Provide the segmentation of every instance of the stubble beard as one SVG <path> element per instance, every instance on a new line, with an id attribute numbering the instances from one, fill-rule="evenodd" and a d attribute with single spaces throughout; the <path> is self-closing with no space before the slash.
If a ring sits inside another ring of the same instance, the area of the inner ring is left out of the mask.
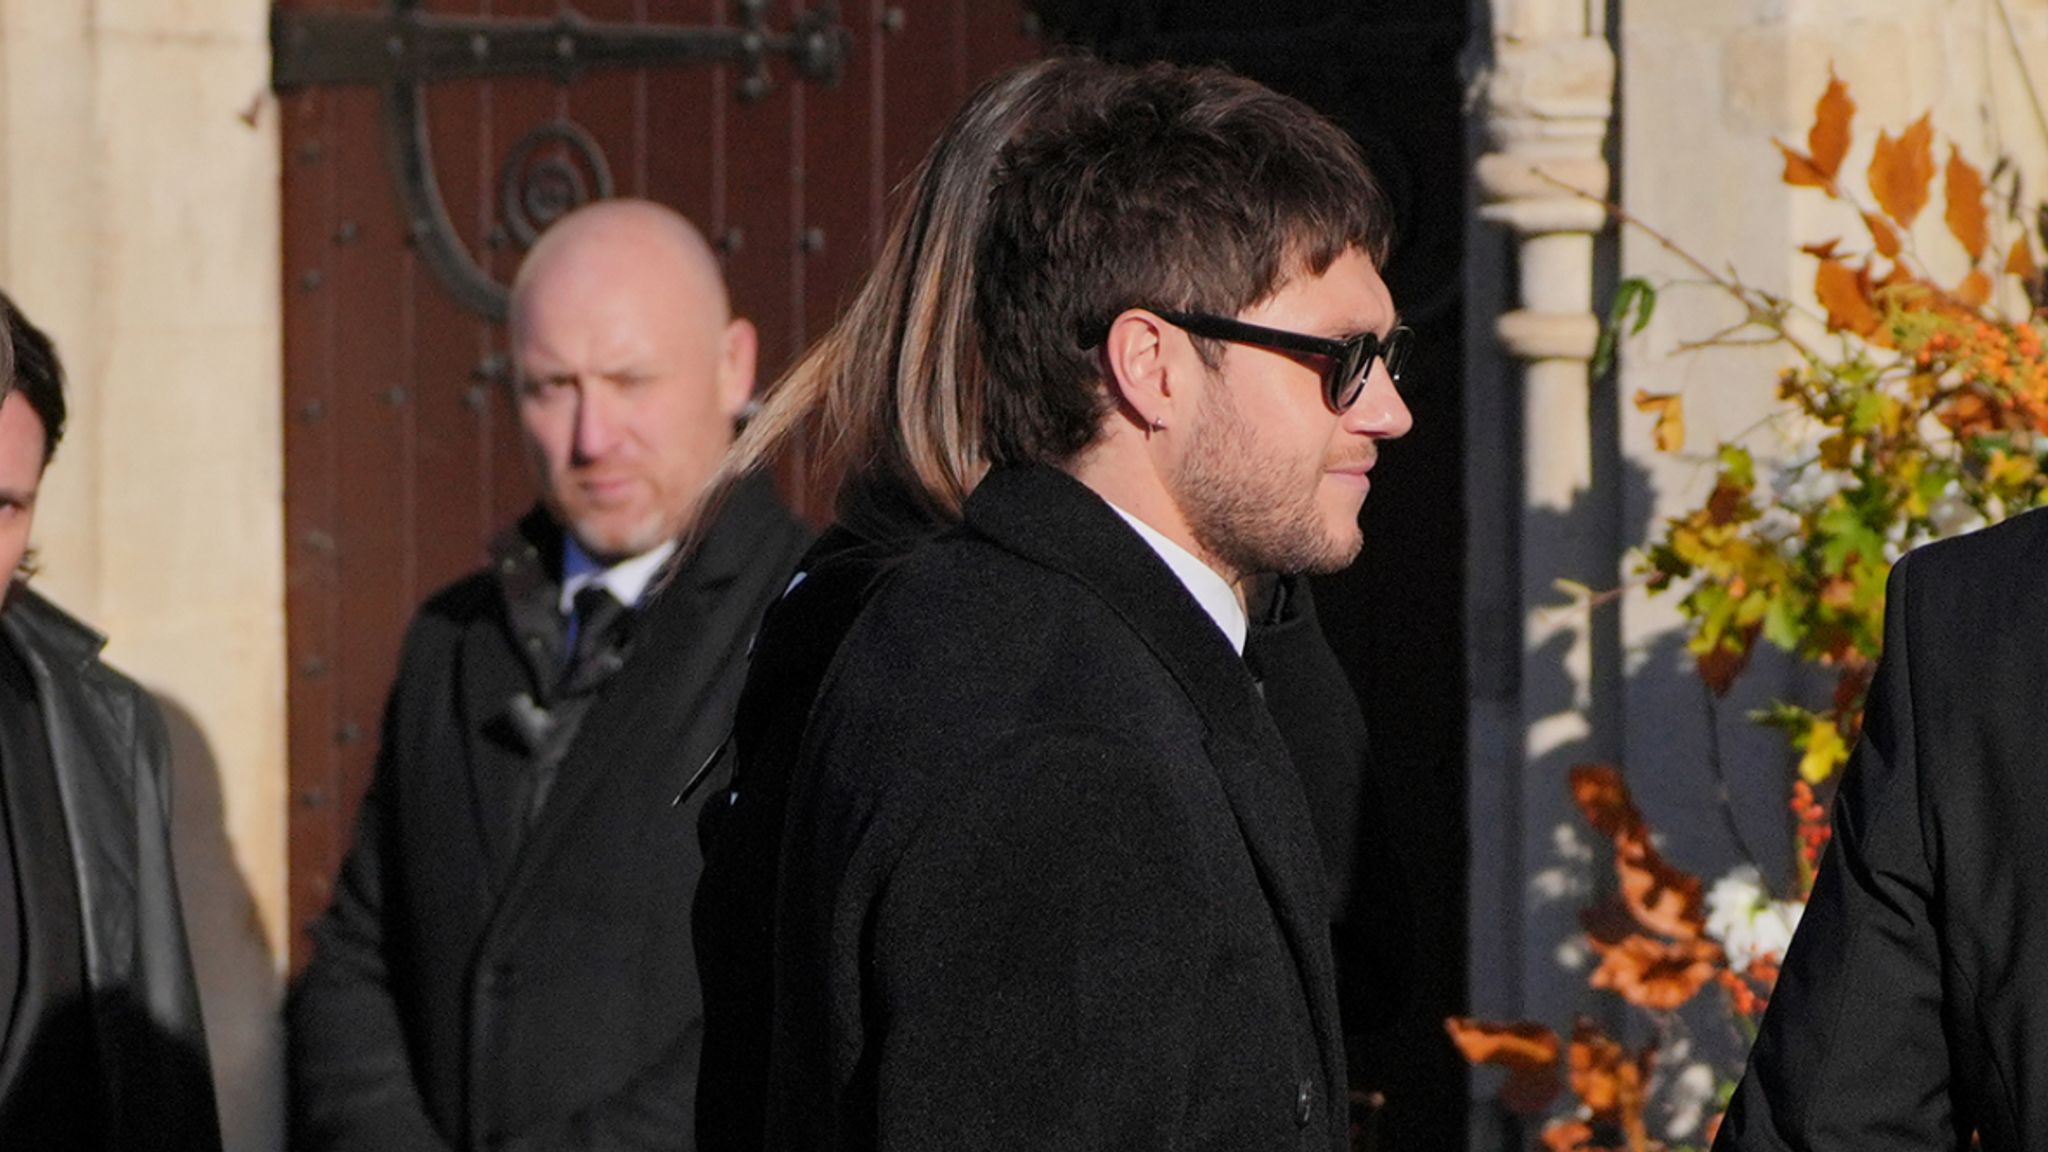
<path id="1" fill-rule="evenodd" d="M 1199 428 L 1174 477 L 1176 496 L 1197 545 L 1237 577 L 1267 573 L 1332 573 L 1353 562 L 1362 544 L 1356 528 L 1339 535 L 1328 531 L 1318 497 L 1325 463 L 1319 458 L 1306 468 L 1265 448 L 1239 418 L 1224 382 L 1212 378 L 1199 403 Z"/>

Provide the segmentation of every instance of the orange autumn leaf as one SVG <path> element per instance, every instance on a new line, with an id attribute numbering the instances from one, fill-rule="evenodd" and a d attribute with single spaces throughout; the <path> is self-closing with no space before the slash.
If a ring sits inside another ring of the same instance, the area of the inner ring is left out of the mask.
<path id="1" fill-rule="evenodd" d="M 1639 389 L 1634 395 L 1634 405 L 1639 411 L 1655 414 L 1653 437 L 1658 451 L 1677 452 L 1684 446 L 1685 426 L 1682 397 L 1676 394 L 1655 394 Z"/>
<path id="2" fill-rule="evenodd" d="M 1980 261 L 1989 245 L 1987 210 L 1984 201 L 1986 186 L 1981 174 L 1962 157 L 1958 149 L 1952 143 L 1951 154 L 1946 171 L 1945 195 L 1947 203 L 1945 220 L 1951 232 L 1964 247 L 1973 263 Z"/>
<path id="3" fill-rule="evenodd" d="M 1993 290 L 1992 280 L 1980 269 L 1973 269 L 1957 287 L 1956 294 L 1959 299 L 1973 307 L 1980 307 L 1989 301 Z"/>
<path id="4" fill-rule="evenodd" d="M 1994 432 L 1997 428 L 1996 416 L 1989 403 L 1979 394 L 1967 390 L 1957 394 L 1935 413 L 1937 419 L 1957 437 L 1966 437 Z"/>
<path id="5" fill-rule="evenodd" d="M 1615 864 L 1622 896 L 1636 922 L 1648 930 L 1687 941 L 1702 936 L 1705 925 L 1704 890 L 1701 879 L 1668 863 L 1656 850 L 1645 832 L 1617 839 Z"/>
<path id="6" fill-rule="evenodd" d="M 1826 259 L 1834 257 L 1837 248 L 1841 242 L 1839 238 L 1833 238 L 1824 242 L 1802 245 L 1799 250 L 1803 253 L 1819 259 Z"/>
<path id="7" fill-rule="evenodd" d="M 2038 275 L 2038 268 L 2028 239 L 2023 235 L 2016 238 L 2009 252 L 2004 267 L 2005 272 L 2024 281 L 2030 281 Z"/>
<path id="8" fill-rule="evenodd" d="M 1630 924 L 1587 922 L 1588 932 L 1613 940 L 1637 927 L 1683 939 L 1697 938 L 1704 930 L 1703 884 L 1698 878 L 1668 863 L 1654 847 L 1646 824 L 1619 769 L 1610 764 L 1581 763 L 1570 771 L 1571 795 L 1587 822 L 1613 842 L 1617 875 Z"/>
<path id="9" fill-rule="evenodd" d="M 1829 330 L 1844 331 L 1867 337 L 1878 330 L 1879 319 L 1870 299 L 1866 279 L 1839 260 L 1830 259 L 1821 261 L 1815 284 L 1816 296 L 1827 313 Z"/>
<path id="10" fill-rule="evenodd" d="M 1785 161 L 1785 167 L 1782 177 L 1783 182 L 1789 186 L 1818 188 L 1832 192 L 1833 185 L 1830 177 L 1819 168 L 1811 158 L 1783 144 L 1778 144 Z"/>
<path id="11" fill-rule="evenodd" d="M 1897 259 L 1902 249 L 1902 245 L 1897 231 L 1881 217 L 1871 213 L 1864 213 L 1863 218 L 1879 253 L 1889 259 Z"/>
<path id="12" fill-rule="evenodd" d="M 1930 115 L 1923 115 L 1894 140 L 1888 133 L 1880 131 L 1868 175 L 1871 189 L 1883 211 L 1901 227 L 1909 229 L 1927 202 L 1936 168 L 1932 150 L 1933 132 Z"/>
<path id="13" fill-rule="evenodd" d="M 1557 1036 L 1549 1028 L 1529 1023 L 1500 1024 L 1453 1016 L 1444 1023 L 1453 1044 L 1470 1064 L 1493 1064 L 1507 1069 L 1508 1079 L 1499 1096 L 1503 1105 L 1516 1114 L 1535 1115 L 1547 1109 L 1562 1087 L 1559 1065 L 1560 1045 Z"/>
<path id="14" fill-rule="evenodd" d="M 1836 178 L 1850 145 L 1850 125 L 1856 106 L 1845 85 L 1830 69 L 1829 83 L 1815 106 L 1815 120 L 1808 134 L 1808 149 L 1813 165 L 1831 180 Z"/>
<path id="15" fill-rule="evenodd" d="M 1575 1024 L 1569 1052 L 1570 1086 L 1596 1123 L 1627 1123 L 1631 1117 L 1639 1118 L 1645 1101 L 1648 1066 L 1653 1060 L 1654 1049 L 1648 1049 L 1639 1057 L 1631 1058 L 1620 1044 L 1608 1036 L 1592 1020 L 1582 1017 Z"/>
<path id="16" fill-rule="evenodd" d="M 1855 107 L 1846 86 L 1831 73 L 1828 87 L 1816 103 L 1814 123 L 1808 132 L 1806 153 L 1802 153 L 1783 144 L 1778 145 L 1786 163 L 1783 179 L 1788 185 L 1820 188 L 1835 196 L 1835 184 L 1850 143 L 1850 123 Z"/>
<path id="17" fill-rule="evenodd" d="M 1720 947 L 1710 940 L 1663 941 L 1642 934 L 1630 934 L 1617 941 L 1606 941 L 1595 935 L 1588 938 L 1602 961 L 1588 980 L 1593 987 L 1612 991 L 1630 1003 L 1652 1011 L 1673 1011 L 1691 1000 L 1722 966 L 1723 958 Z"/>
<path id="18" fill-rule="evenodd" d="M 1582 763 L 1572 767 L 1568 777 L 1573 798 L 1586 820 L 1603 835 L 1615 839 L 1641 832 L 1645 826 L 1620 771 L 1614 765 L 1601 763 Z"/>

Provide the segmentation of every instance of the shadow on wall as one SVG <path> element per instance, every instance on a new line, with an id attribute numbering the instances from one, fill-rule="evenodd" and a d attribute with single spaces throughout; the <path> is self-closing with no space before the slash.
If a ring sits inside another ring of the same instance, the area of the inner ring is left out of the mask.
<path id="1" fill-rule="evenodd" d="M 220 765 L 196 718 L 175 700 L 158 693 L 156 698 L 168 729 L 173 757 L 173 846 L 185 922 L 195 965 L 227 1152 L 271 1152 L 284 1146 L 282 983 L 253 895 L 234 854 L 227 831 Z"/>

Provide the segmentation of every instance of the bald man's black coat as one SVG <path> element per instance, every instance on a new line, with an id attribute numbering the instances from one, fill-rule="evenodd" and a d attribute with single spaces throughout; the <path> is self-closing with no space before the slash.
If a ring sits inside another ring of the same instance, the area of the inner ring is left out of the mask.
<path id="1" fill-rule="evenodd" d="M 808 538 L 759 477 L 738 489 L 695 556 L 643 606 L 630 653 L 584 716 L 537 821 L 516 842 L 524 755 L 505 724 L 508 700 L 538 687 L 518 646 L 540 636 L 515 626 L 501 581 L 485 570 L 431 599 L 412 623 L 388 709 L 380 758 L 330 910 L 314 927 L 315 952 L 289 1003 L 294 1147 L 351 1152 L 663 1149 L 690 1146 L 702 1015 L 688 916 L 701 861 L 695 832 L 701 795 L 674 801 L 723 743 L 744 674 L 746 650 L 763 610 L 781 591 Z"/>

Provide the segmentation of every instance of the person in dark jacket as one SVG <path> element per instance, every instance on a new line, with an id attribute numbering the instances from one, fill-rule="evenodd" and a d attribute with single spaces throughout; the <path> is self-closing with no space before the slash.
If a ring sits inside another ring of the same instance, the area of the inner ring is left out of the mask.
<path id="1" fill-rule="evenodd" d="M 170 755 L 162 718 L 148 694 L 98 659 L 104 639 L 28 587 L 24 560 L 42 476 L 65 431 L 62 366 L 48 337 L 0 296 L 0 570 L 10 575 L 0 613 L 0 1149 L 219 1151 L 221 1140 L 198 997 L 180 909 L 169 839 Z"/>
<path id="2" fill-rule="evenodd" d="M 776 915 L 768 1147 L 1342 1147 L 1347 1108 L 1324 867 L 1298 775 L 1241 652 L 1249 625 L 1241 588 L 1257 573 L 1328 569 L 1356 553 L 1358 508 L 1378 441 L 1404 433 L 1410 418 L 1392 383 L 1404 341 L 1377 270 L 1387 221 L 1354 146 L 1302 106 L 1220 73 L 1106 69 L 1101 88 L 1040 116 L 1002 149 L 971 284 L 981 360 L 980 447 L 995 466 L 966 499 L 963 522 L 892 567 L 872 589 L 826 671 L 789 787 Z"/>
<path id="3" fill-rule="evenodd" d="M 489 566 L 429 600 L 410 627 L 387 711 L 379 762 L 330 910 L 313 929 L 315 952 L 290 997 L 291 1122 L 296 1147 L 325 1150 L 612 1150 L 687 1146 L 692 1133 L 702 1016 L 690 932 L 701 792 L 691 785 L 726 739 L 752 633 L 809 540 L 762 477 L 748 479 L 707 523 L 693 517 L 753 386 L 755 336 L 748 322 L 732 317 L 714 256 L 695 228 L 665 207 L 608 200 L 559 220 L 527 256 L 513 285 L 514 402 L 541 482 L 542 504 L 497 543 Z"/>
<path id="4" fill-rule="evenodd" d="M 1989 528 L 1913 550 L 1897 562 L 1888 580 L 1883 654 L 1867 698 L 1862 733 L 1835 798 L 1830 841 L 1752 1050 L 1715 1142 L 1717 1152 L 1926 1152 L 1971 1149 L 2010 1152 L 2048 1147 L 2048 821 L 2042 820 L 2048 716 L 2038 700 L 2048 672 L 2048 512 L 2031 511 Z"/>
<path id="5" fill-rule="evenodd" d="M 778 454 L 806 451 L 807 474 L 845 476 L 836 520 L 803 559 L 798 580 L 764 620 L 735 723 L 732 757 L 713 781 L 724 800 L 707 805 L 705 873 L 698 891 L 695 935 L 708 1008 L 698 1114 L 699 1147 L 711 1152 L 759 1149 L 765 1135 L 776 889 L 787 797 L 806 721 L 820 681 L 872 588 L 918 546 L 960 521 L 963 504 L 985 471 L 980 441 L 981 368 L 971 313 L 975 244 L 995 163 L 1002 147 L 1038 118 L 1082 99 L 1118 73 L 1086 58 L 1054 57 L 1012 70 L 982 86 L 955 116 L 916 172 L 872 273 L 838 324 L 779 382 L 728 456 L 722 478 L 750 476 Z M 1341 998 L 1346 1032 L 1361 1033 L 1389 1019 L 1406 1003 L 1408 906 L 1399 868 L 1389 852 L 1360 709 L 1318 625 L 1306 581 L 1290 575 L 1255 582 L 1247 654 L 1265 677 L 1265 696 L 1309 793 L 1332 889 Z"/>

